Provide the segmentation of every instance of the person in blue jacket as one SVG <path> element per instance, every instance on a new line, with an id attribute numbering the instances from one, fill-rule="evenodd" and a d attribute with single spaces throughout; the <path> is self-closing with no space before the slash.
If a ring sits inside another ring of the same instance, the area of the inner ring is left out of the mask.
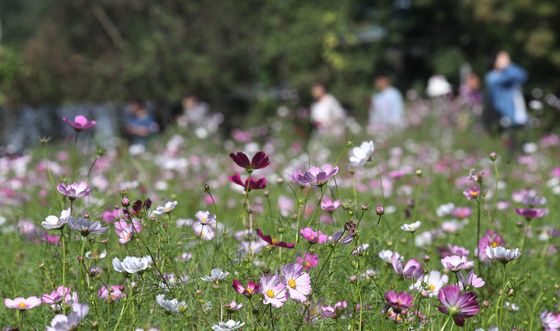
<path id="1" fill-rule="evenodd" d="M 512 63 L 508 53 L 503 51 L 497 54 L 493 70 L 486 75 L 486 84 L 491 105 L 501 116 L 500 124 L 504 127 L 521 127 L 528 123 L 528 117 L 525 103 L 522 92 L 522 85 L 526 82 L 528 77 L 526 71 L 517 64 Z"/>

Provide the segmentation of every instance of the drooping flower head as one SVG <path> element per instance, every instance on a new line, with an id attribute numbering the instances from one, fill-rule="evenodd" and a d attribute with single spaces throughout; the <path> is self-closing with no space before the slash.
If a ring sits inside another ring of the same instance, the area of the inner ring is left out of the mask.
<path id="1" fill-rule="evenodd" d="M 255 170 L 259 169 L 266 168 L 270 163 L 269 157 L 263 152 L 259 150 L 253 157 L 251 161 L 249 161 L 249 157 L 245 153 L 241 152 L 233 153 L 229 154 L 229 157 L 240 167 L 246 169 L 249 173 Z"/>
<path id="2" fill-rule="evenodd" d="M 289 297 L 290 298 L 296 301 L 303 302 L 308 301 L 306 296 L 310 294 L 312 289 L 311 286 L 311 282 L 309 274 L 303 271 L 303 267 L 298 264 L 288 264 L 283 266 L 281 270 L 281 274 L 285 282 Z"/>
<path id="3" fill-rule="evenodd" d="M 248 177 L 245 181 L 243 181 L 240 174 L 238 173 L 237 173 L 229 177 L 229 181 L 243 187 L 244 191 L 248 192 L 252 190 L 264 189 L 266 186 L 267 182 L 265 177 L 263 177 L 256 179 L 252 177 Z"/>
<path id="4" fill-rule="evenodd" d="M 466 318 L 469 318 L 477 315 L 480 310 L 476 294 L 471 292 L 462 293 L 459 286 L 455 284 L 444 287 L 439 291 L 438 296 L 441 305 L 438 307 L 439 311 L 447 315 L 451 315 L 456 325 L 463 326 Z"/>
<path id="5" fill-rule="evenodd" d="M 78 115 L 77 117 L 76 115 L 73 121 L 65 117 L 63 117 L 63 121 L 67 123 L 73 127 L 75 131 L 79 132 L 83 130 L 92 128 L 96 125 L 96 121 L 94 120 L 89 120 L 86 116 L 82 115 Z"/>
<path id="6" fill-rule="evenodd" d="M 122 244 L 125 244 L 130 241 L 133 237 L 135 233 L 140 233 L 142 230 L 142 226 L 139 220 L 135 218 L 133 218 L 130 224 L 123 220 L 118 221 L 114 223 L 115 232 L 119 238 L 119 242 Z"/>
<path id="7" fill-rule="evenodd" d="M 76 200 L 74 199 L 85 197 L 89 195 L 91 191 L 91 189 L 87 183 L 82 181 L 78 183 L 72 183 L 68 185 L 64 183 L 58 183 L 57 188 L 58 192 L 71 200 Z"/>
<path id="8" fill-rule="evenodd" d="M 295 247 L 295 243 L 290 243 L 278 240 L 269 235 L 264 235 L 261 229 L 259 227 L 257 230 L 257 235 L 271 246 L 281 247 L 291 249 Z"/>

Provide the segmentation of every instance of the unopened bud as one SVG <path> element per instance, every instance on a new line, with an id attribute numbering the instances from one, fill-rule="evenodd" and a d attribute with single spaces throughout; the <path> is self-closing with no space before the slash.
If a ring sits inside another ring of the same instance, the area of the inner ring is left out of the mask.
<path id="1" fill-rule="evenodd" d="M 127 207 L 131 204 L 130 203 L 129 199 L 125 196 L 126 197 L 123 197 L 121 201 L 121 205 L 126 208 Z"/>
<path id="2" fill-rule="evenodd" d="M 380 204 L 379 203 L 376 207 L 376 213 L 379 217 L 380 216 L 384 215 L 384 207 Z"/>
<path id="3" fill-rule="evenodd" d="M 497 157 L 497 156 L 496 152 L 491 152 L 489 155 L 490 160 L 492 161 L 496 161 Z"/>

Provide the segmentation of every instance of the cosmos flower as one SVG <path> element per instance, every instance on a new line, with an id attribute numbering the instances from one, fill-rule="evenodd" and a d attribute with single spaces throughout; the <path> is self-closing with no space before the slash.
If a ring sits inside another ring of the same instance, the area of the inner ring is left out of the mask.
<path id="1" fill-rule="evenodd" d="M 273 238 L 269 235 L 264 235 L 261 229 L 259 227 L 257 230 L 257 235 L 271 246 L 281 247 L 291 249 L 295 247 L 295 244 L 277 240 Z"/>
<path id="2" fill-rule="evenodd" d="M 290 298 L 296 301 L 303 302 L 307 301 L 307 297 L 305 297 L 311 293 L 311 282 L 309 274 L 303 271 L 303 267 L 298 264 L 287 264 L 281 268 L 281 273 Z"/>
<path id="3" fill-rule="evenodd" d="M 176 298 L 171 300 L 165 299 L 165 295 L 164 294 L 160 294 L 156 296 L 156 301 L 160 307 L 169 312 L 176 313 L 186 310 L 187 307 L 185 302 L 183 301 L 179 301 Z"/>
<path id="4" fill-rule="evenodd" d="M 379 258 L 388 264 L 392 264 L 392 258 L 394 257 L 392 256 L 396 254 L 396 259 L 398 260 L 402 260 L 402 258 L 399 253 L 391 251 L 392 250 L 383 250 L 378 253 Z"/>
<path id="5" fill-rule="evenodd" d="M 516 248 L 517 249 L 507 249 L 501 246 L 496 247 L 487 247 L 485 253 L 488 258 L 493 261 L 498 261 L 504 264 L 519 258 L 521 254 L 520 249 Z"/>
<path id="6" fill-rule="evenodd" d="M 314 254 L 310 253 L 307 253 L 304 257 L 299 255 L 296 259 L 296 263 L 300 264 L 303 268 L 303 269 L 307 271 L 313 268 L 318 265 L 318 256 Z"/>
<path id="7" fill-rule="evenodd" d="M 96 221 L 92 222 L 82 217 L 78 218 L 79 219 L 70 218 L 68 224 L 71 229 L 79 232 L 85 237 L 90 234 L 94 234 L 98 235 L 106 232 L 108 228 L 102 226 L 100 222 Z"/>
<path id="8" fill-rule="evenodd" d="M 457 285 L 448 285 L 440 290 L 438 294 L 438 298 L 441 304 L 437 309 L 444 314 L 451 315 L 456 325 L 463 326 L 466 318 L 469 318 L 477 315 L 480 310 L 476 294 L 471 292 L 461 293 L 460 287 Z"/>
<path id="9" fill-rule="evenodd" d="M 366 252 L 369 247 L 369 244 L 367 243 L 365 243 L 358 246 L 353 250 L 352 250 L 351 254 L 355 256 L 361 256 Z"/>
<path id="10" fill-rule="evenodd" d="M 480 288 L 484 286 L 485 282 L 482 278 L 478 276 L 471 270 L 465 279 L 464 275 L 462 273 L 458 273 L 459 282 L 458 285 L 460 286 L 461 290 L 467 290 L 471 288 Z"/>
<path id="11" fill-rule="evenodd" d="M 86 182 L 83 181 L 78 183 L 72 183 L 68 185 L 64 183 L 59 183 L 57 186 L 57 190 L 58 192 L 71 200 L 74 200 L 78 198 L 82 198 L 88 196 L 92 190 Z"/>
<path id="12" fill-rule="evenodd" d="M 229 274 L 229 272 L 225 272 L 218 268 L 213 268 L 209 276 L 204 276 L 200 278 L 205 282 L 218 282 L 226 278 Z"/>
<path id="13" fill-rule="evenodd" d="M 76 292 L 72 292 L 70 288 L 62 286 L 60 286 L 50 293 L 44 294 L 41 298 L 42 303 L 49 305 L 52 309 L 59 312 L 62 308 L 60 304 L 63 303 L 70 306 L 74 304 L 74 303 L 78 303 L 78 296 Z"/>
<path id="14" fill-rule="evenodd" d="M 328 318 L 336 319 L 346 310 L 347 306 L 347 302 L 345 301 L 340 301 L 331 306 L 321 306 L 322 314 L 323 317 Z"/>
<path id="15" fill-rule="evenodd" d="M 323 211 L 329 212 L 333 212 L 340 207 L 342 203 L 338 199 L 334 200 L 333 200 L 327 197 L 326 197 L 322 199 L 321 202 L 320 206 Z"/>
<path id="16" fill-rule="evenodd" d="M 303 183 L 308 184 L 319 187 L 327 183 L 329 179 L 333 178 L 339 171 L 338 165 L 334 167 L 329 164 L 326 164 L 321 167 L 315 167 L 317 166 L 310 167 L 307 171 L 298 174 L 298 180 Z"/>
<path id="17" fill-rule="evenodd" d="M 113 268 L 120 273 L 126 273 L 130 274 L 139 273 L 143 272 L 151 266 L 153 262 L 151 256 L 147 255 L 143 257 L 134 257 L 128 256 L 123 259 L 122 263 L 116 256 L 112 261 Z"/>
<path id="18" fill-rule="evenodd" d="M 16 299 L 5 298 L 4 301 L 5 306 L 10 309 L 24 310 L 28 310 L 34 308 L 38 306 L 42 303 L 41 299 L 35 296 L 33 296 L 26 298 L 20 297 L 14 298 Z"/>
<path id="19" fill-rule="evenodd" d="M 159 206 L 154 210 L 153 211 L 154 214 L 159 215 L 168 214 L 172 212 L 177 205 L 178 204 L 177 201 L 167 201 L 164 206 Z"/>
<path id="20" fill-rule="evenodd" d="M 122 285 L 111 285 L 109 290 L 106 286 L 102 286 L 98 291 L 98 297 L 112 302 L 120 299 L 126 297 L 126 295 L 123 291 L 125 287 Z"/>
<path id="21" fill-rule="evenodd" d="M 212 330 L 215 331 L 228 331 L 237 330 L 244 326 L 245 323 L 243 323 L 239 321 L 235 321 L 230 319 L 226 322 L 222 322 L 222 321 L 217 324 L 212 326 Z"/>
<path id="22" fill-rule="evenodd" d="M 478 187 L 471 187 L 463 191 L 463 195 L 469 200 L 474 200 L 478 198 L 480 194 L 480 188 Z"/>
<path id="23" fill-rule="evenodd" d="M 139 220 L 133 217 L 131 224 L 130 224 L 123 220 L 114 222 L 115 232 L 119 238 L 119 242 L 122 244 L 129 242 L 133 237 L 135 233 L 140 233 L 142 230 L 142 226 Z"/>
<path id="24" fill-rule="evenodd" d="M 47 230 L 58 229 L 62 228 L 68 221 L 71 218 L 70 213 L 70 208 L 67 209 L 63 210 L 62 211 L 60 217 L 54 216 L 56 215 L 50 215 L 45 218 L 41 225 Z"/>
<path id="25" fill-rule="evenodd" d="M 328 236 L 320 231 L 319 230 L 315 231 L 312 228 L 308 227 L 300 230 L 300 233 L 304 239 L 306 239 L 309 243 L 314 244 L 323 244 L 327 242 L 328 238 Z"/>
<path id="26" fill-rule="evenodd" d="M 375 149 L 373 141 L 363 141 L 360 146 L 354 147 L 350 150 L 349 161 L 351 166 L 355 168 L 362 166 L 372 158 Z"/>
<path id="27" fill-rule="evenodd" d="M 267 167 L 270 163 L 269 157 L 263 152 L 259 150 L 253 157 L 250 162 L 248 157 L 245 153 L 241 152 L 234 153 L 230 153 L 229 156 L 238 166 L 245 169 L 249 172 L 251 172 L 254 170 L 261 169 Z"/>
<path id="28" fill-rule="evenodd" d="M 470 269 L 472 269 L 474 265 L 474 262 L 470 261 L 469 262 L 465 256 L 450 255 L 452 256 L 443 257 L 445 258 L 441 259 L 441 263 L 445 269 L 446 269 L 453 272 L 457 272 L 461 270 Z"/>
<path id="29" fill-rule="evenodd" d="M 232 283 L 232 285 L 236 292 L 245 296 L 250 297 L 255 294 L 259 292 L 260 288 L 259 284 L 252 281 L 248 281 L 247 285 L 245 288 L 238 279 L 234 279 Z"/>
<path id="30" fill-rule="evenodd" d="M 420 263 L 415 259 L 410 259 L 407 263 L 403 265 L 403 263 L 398 254 L 394 254 L 391 258 L 391 263 L 395 272 L 400 276 L 409 279 L 416 279 L 420 278 L 423 274 L 423 269 Z"/>
<path id="31" fill-rule="evenodd" d="M 263 177 L 256 179 L 252 177 L 248 177 L 245 181 L 243 181 L 240 174 L 238 173 L 237 173 L 232 176 L 229 177 L 229 181 L 238 185 L 242 187 L 247 192 L 254 190 L 262 189 L 266 188 L 266 186 L 267 182 L 265 177 Z"/>
<path id="32" fill-rule="evenodd" d="M 515 208 L 516 213 L 520 216 L 524 217 L 527 221 L 531 221 L 532 219 L 536 219 L 541 218 L 547 215 L 549 211 L 545 208 Z"/>
<path id="33" fill-rule="evenodd" d="M 556 331 L 560 330 L 560 313 L 556 313 L 545 311 L 540 314 L 541 322 L 541 324 L 544 330 L 547 331 Z"/>
<path id="34" fill-rule="evenodd" d="M 284 280 L 282 277 L 275 275 L 266 275 L 261 277 L 260 284 L 261 292 L 263 295 L 263 304 L 269 304 L 273 307 L 278 308 L 284 305 L 288 298 L 286 285 Z"/>
<path id="35" fill-rule="evenodd" d="M 86 304 L 74 303 L 72 306 L 72 312 L 67 315 L 56 315 L 52 320 L 50 326 L 47 326 L 46 331 L 65 331 L 76 330 L 81 322 L 89 312 L 89 306 Z"/>
<path id="36" fill-rule="evenodd" d="M 435 270 L 433 270 L 426 274 L 414 284 L 410 288 L 418 291 L 424 296 L 434 297 L 438 295 L 439 290 L 448 283 L 449 279 L 447 275 L 443 274 Z"/>
<path id="37" fill-rule="evenodd" d="M 421 226 L 421 222 L 420 221 L 416 221 L 416 222 L 408 224 L 405 224 L 401 225 L 400 229 L 404 231 L 413 233 Z"/>
<path id="38" fill-rule="evenodd" d="M 504 246 L 505 242 L 502 236 L 492 230 L 487 230 L 484 236 L 480 240 L 478 246 L 478 252 L 481 252 L 477 255 L 481 261 L 488 261 L 488 258 L 485 253 L 487 247 L 493 247 Z"/>
<path id="39" fill-rule="evenodd" d="M 224 307 L 227 311 L 232 312 L 239 311 L 243 306 L 243 304 L 235 302 L 234 300 L 228 303 L 224 304 Z"/>
<path id="40" fill-rule="evenodd" d="M 94 120 L 88 120 L 87 116 L 82 115 L 78 115 L 77 117 L 76 115 L 73 121 L 65 117 L 62 117 L 63 121 L 67 123 L 73 127 L 75 131 L 79 132 L 83 130 L 92 128 L 96 125 L 96 121 Z"/>
<path id="41" fill-rule="evenodd" d="M 387 303 L 391 306 L 396 313 L 399 313 L 408 309 L 412 306 L 413 296 L 406 292 L 402 292 L 398 293 L 394 291 L 388 291 L 385 295 L 385 299 Z"/>

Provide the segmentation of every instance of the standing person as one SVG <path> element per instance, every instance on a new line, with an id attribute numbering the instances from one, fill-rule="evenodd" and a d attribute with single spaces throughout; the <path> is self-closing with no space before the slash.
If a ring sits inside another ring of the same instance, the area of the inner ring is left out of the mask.
<path id="1" fill-rule="evenodd" d="M 371 100 L 369 112 L 369 126 L 375 126 L 395 128 L 404 127 L 403 98 L 399 90 L 392 86 L 390 79 L 386 74 L 378 74 L 375 79 L 375 86 L 378 92 L 374 94 Z"/>
<path id="2" fill-rule="evenodd" d="M 202 125 L 204 121 L 207 117 L 209 113 L 209 107 L 207 103 L 201 101 L 198 96 L 194 93 L 186 93 L 181 102 L 183 111 L 181 118 L 180 117 L 181 124 L 198 126 Z"/>
<path id="3" fill-rule="evenodd" d="M 337 99 L 332 95 L 328 93 L 325 85 L 321 83 L 315 83 L 311 89 L 311 93 L 315 101 L 311 106 L 311 121 L 315 129 L 310 142 L 310 153 L 316 158 L 315 162 L 321 162 L 324 158 L 328 157 L 328 153 L 324 147 L 329 146 L 329 144 L 341 141 L 345 133 L 345 122 L 346 116 L 345 111 Z"/>
<path id="4" fill-rule="evenodd" d="M 134 145 L 145 146 L 147 143 L 150 136 L 159 131 L 159 127 L 145 106 L 143 101 L 139 99 L 133 99 L 128 104 L 129 114 L 125 121 L 125 130 L 129 137 L 131 144 Z"/>
<path id="5" fill-rule="evenodd" d="M 517 64 L 512 63 L 509 55 L 505 50 L 498 53 L 494 62 L 494 69 L 487 74 L 485 79 L 488 91 L 489 106 L 493 108 L 501 117 L 500 122 L 500 126 L 507 131 L 509 138 L 509 142 L 510 152 L 516 149 L 518 144 L 516 131 L 526 125 L 528 121 L 528 116 L 525 103 L 522 92 L 522 86 L 528 78 L 525 70 Z"/>

